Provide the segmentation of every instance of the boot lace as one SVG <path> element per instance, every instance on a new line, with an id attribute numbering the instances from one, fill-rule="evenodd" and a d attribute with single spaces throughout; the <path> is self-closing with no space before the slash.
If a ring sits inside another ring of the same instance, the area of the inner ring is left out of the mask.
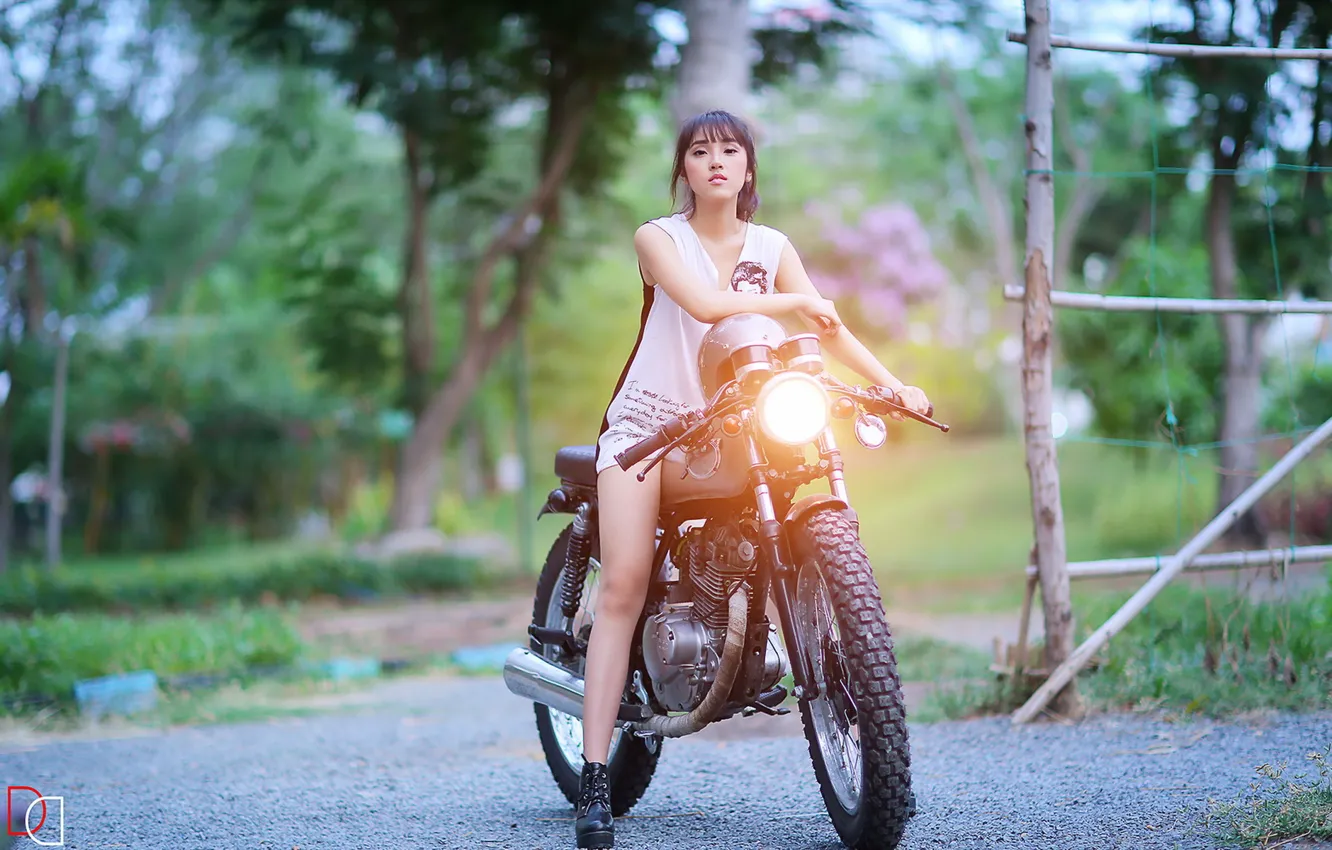
<path id="1" fill-rule="evenodd" d="M 581 800 L 584 808 L 594 802 L 599 802 L 605 805 L 609 805 L 609 791 L 607 771 L 603 768 L 594 768 L 587 773 L 585 788 Z"/>

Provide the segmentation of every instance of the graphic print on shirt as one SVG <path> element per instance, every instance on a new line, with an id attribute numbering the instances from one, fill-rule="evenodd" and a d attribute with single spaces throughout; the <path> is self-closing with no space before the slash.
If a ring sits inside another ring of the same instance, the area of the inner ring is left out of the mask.
<path id="1" fill-rule="evenodd" d="M 743 261 L 736 265 L 731 282 L 731 289 L 737 292 L 755 294 L 768 294 L 770 290 L 767 270 L 762 264 L 752 261 Z"/>

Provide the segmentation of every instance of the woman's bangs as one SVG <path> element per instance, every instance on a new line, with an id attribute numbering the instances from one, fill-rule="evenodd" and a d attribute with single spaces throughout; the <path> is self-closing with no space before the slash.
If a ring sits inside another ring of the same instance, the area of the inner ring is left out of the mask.
<path id="1" fill-rule="evenodd" d="M 700 138 L 710 142 L 732 142 L 743 145 L 747 139 L 747 133 L 734 117 L 726 113 L 710 112 L 696 117 L 688 135 L 690 145 Z"/>

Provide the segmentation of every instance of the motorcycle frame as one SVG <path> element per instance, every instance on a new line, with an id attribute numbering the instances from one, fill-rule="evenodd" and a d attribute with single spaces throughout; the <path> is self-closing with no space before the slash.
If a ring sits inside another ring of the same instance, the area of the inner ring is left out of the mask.
<path id="1" fill-rule="evenodd" d="M 756 703 L 757 683 L 763 671 L 769 622 L 765 608 L 770 597 L 776 607 L 798 699 L 817 696 L 818 689 L 804 642 L 796 622 L 795 600 L 799 570 L 793 538 L 809 515 L 822 510 L 836 510 L 845 514 L 858 533 L 858 520 L 847 495 L 842 458 L 829 425 L 816 440 L 822 473 L 802 482 L 789 481 L 774 470 L 758 437 L 752 408 L 741 413 L 744 428 L 733 440 L 747 453 L 750 480 L 745 494 L 725 499 L 704 499 L 682 502 L 663 511 L 658 519 L 657 544 L 653 559 L 648 596 L 633 634 L 640 634 L 654 593 L 665 587 L 664 561 L 681 536 L 679 529 L 687 521 L 701 519 L 716 521 L 736 516 L 749 506 L 757 510 L 761 538 L 754 572 L 748 580 L 752 591 L 745 647 L 745 664 L 730 696 L 741 708 Z M 550 496 L 537 517 L 550 513 L 573 514 L 582 503 L 592 505 L 594 534 L 600 531 L 595 488 L 564 481 Z M 794 493 L 800 486 L 822 479 L 828 481 L 829 492 L 809 494 L 795 501 Z M 631 669 L 643 669 L 640 640 L 631 641 Z M 773 490 L 773 484 L 790 484 L 790 489 Z"/>

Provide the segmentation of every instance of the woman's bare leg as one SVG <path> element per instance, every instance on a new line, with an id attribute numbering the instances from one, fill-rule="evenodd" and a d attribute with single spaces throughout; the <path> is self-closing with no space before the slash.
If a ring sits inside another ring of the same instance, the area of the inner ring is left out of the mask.
<path id="1" fill-rule="evenodd" d="M 600 530 L 601 571 L 594 620 L 586 658 L 583 733 L 584 758 L 588 762 L 605 763 L 626 680 L 631 642 L 649 583 L 660 499 L 660 465 L 652 470 L 641 484 L 636 478 L 639 467 L 626 472 L 613 465 L 598 476 L 598 522 Z"/>

